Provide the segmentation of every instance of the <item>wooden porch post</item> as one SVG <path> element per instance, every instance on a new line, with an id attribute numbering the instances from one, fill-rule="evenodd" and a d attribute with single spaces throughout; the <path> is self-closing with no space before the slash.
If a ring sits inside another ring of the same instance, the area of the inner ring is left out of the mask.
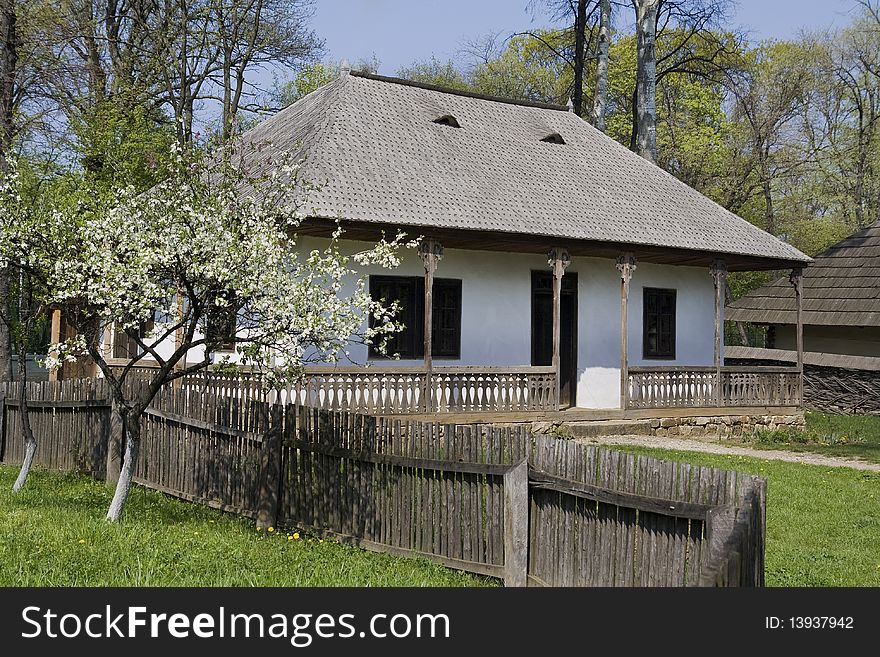
<path id="1" fill-rule="evenodd" d="M 620 352 L 620 367 L 621 371 L 620 388 L 621 408 L 625 410 L 629 404 L 628 369 L 628 303 L 629 287 L 632 276 L 637 267 L 637 262 L 632 253 L 625 253 L 617 258 L 617 265 L 621 278 L 621 329 Z"/>
<path id="2" fill-rule="evenodd" d="M 565 270 L 572 260 L 569 253 L 565 248 L 553 248 L 548 254 L 548 263 L 552 269 L 553 277 L 553 294 L 552 359 L 552 363 L 555 373 L 555 390 L 557 411 L 560 409 L 561 369 L 560 365 L 561 361 L 560 355 L 561 349 L 561 285 Z"/>
<path id="3" fill-rule="evenodd" d="M 51 317 L 50 340 L 50 344 L 58 344 L 61 340 L 61 326 L 62 312 L 60 308 L 56 308 L 52 310 Z M 49 370 L 48 377 L 50 381 L 55 381 L 59 380 L 59 376 L 60 368 L 57 368 Z"/>
<path id="4" fill-rule="evenodd" d="M 722 319 L 723 309 L 724 289 L 728 273 L 726 265 L 723 261 L 717 260 L 710 265 L 710 273 L 713 279 L 715 292 L 714 337 L 715 393 L 715 402 L 717 407 L 721 406 L 723 401 L 721 372 L 723 351 L 723 323 Z"/>
<path id="5" fill-rule="evenodd" d="M 423 262 L 425 272 L 424 295 L 424 338 L 425 394 L 425 410 L 429 413 L 433 411 L 432 359 L 432 336 L 433 320 L 432 315 L 433 283 L 434 275 L 439 261 L 443 255 L 443 246 L 437 241 L 430 238 L 421 242 L 419 252 Z"/>
<path id="6" fill-rule="evenodd" d="M 791 272 L 789 279 L 795 291 L 796 309 L 796 342 L 797 354 L 798 384 L 798 396 L 801 406 L 803 403 L 803 373 L 804 369 L 803 364 L 803 332 L 802 309 L 802 268 L 794 268 Z"/>

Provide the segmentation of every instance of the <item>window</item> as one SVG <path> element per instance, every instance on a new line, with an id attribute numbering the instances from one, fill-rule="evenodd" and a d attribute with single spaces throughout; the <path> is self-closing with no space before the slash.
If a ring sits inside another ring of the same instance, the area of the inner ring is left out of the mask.
<path id="1" fill-rule="evenodd" d="M 643 288 L 643 357 L 647 359 L 675 359 L 676 325 L 676 289 Z"/>
<path id="2" fill-rule="evenodd" d="M 448 358 L 455 359 L 460 358 L 461 294 L 461 281 L 450 279 L 435 279 L 433 290 L 432 319 L 432 356 L 436 358 Z"/>
<path id="3" fill-rule="evenodd" d="M 387 354 L 383 355 L 371 345 L 369 349 L 369 357 L 374 359 L 385 358 L 398 354 L 401 359 L 424 359 L 424 279 L 420 277 L 371 276 L 369 281 L 371 298 L 389 305 L 397 300 L 399 308 L 396 318 L 405 328 L 391 336 L 387 344 Z M 461 325 L 461 281 L 453 279 L 434 279 L 432 315 L 432 358 L 460 359 Z"/>
<path id="4" fill-rule="evenodd" d="M 540 140 L 543 142 L 562 145 L 566 143 L 562 136 L 558 133 L 551 133 Z"/>
<path id="5" fill-rule="evenodd" d="M 132 359 L 144 353 L 138 344 L 136 339 L 124 331 L 118 326 L 114 326 L 113 337 L 113 358 L 122 359 Z M 139 326 L 138 333 L 138 337 L 143 341 L 154 329 L 154 318 L 152 318 Z"/>
<path id="6" fill-rule="evenodd" d="M 233 292 L 224 295 L 229 303 L 225 306 L 216 306 L 210 303 L 205 322 L 205 338 L 209 349 L 220 351 L 234 351 L 235 345 L 234 339 L 237 331 L 237 318 L 238 302 Z"/>
<path id="7" fill-rule="evenodd" d="M 457 128 L 461 127 L 459 123 L 455 117 L 451 115 L 443 115 L 433 121 L 434 123 L 451 127 Z"/>

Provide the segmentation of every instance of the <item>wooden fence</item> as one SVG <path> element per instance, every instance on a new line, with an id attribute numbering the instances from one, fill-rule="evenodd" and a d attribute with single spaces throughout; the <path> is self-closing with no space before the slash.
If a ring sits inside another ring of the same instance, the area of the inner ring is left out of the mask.
<path id="1" fill-rule="evenodd" d="M 508 585 L 625 586 L 763 585 L 765 481 L 757 477 L 580 445 L 512 427 L 405 422 L 311 408 L 296 404 L 270 405 L 241 394 L 217 395 L 205 391 L 164 389 L 144 418 L 142 453 L 136 476 L 138 483 L 184 499 L 252 517 L 265 526 L 296 527 L 371 549 L 407 556 L 420 556 L 463 570 L 503 578 Z M 109 428 L 106 392 L 101 383 L 73 382 L 35 384 L 28 397 L 43 402 L 32 409 L 40 449 L 36 461 L 50 468 L 85 471 L 101 477 Z M 17 401 L 9 395 L 3 401 L 2 459 L 8 463 L 20 463 L 22 448 L 14 420 Z"/>

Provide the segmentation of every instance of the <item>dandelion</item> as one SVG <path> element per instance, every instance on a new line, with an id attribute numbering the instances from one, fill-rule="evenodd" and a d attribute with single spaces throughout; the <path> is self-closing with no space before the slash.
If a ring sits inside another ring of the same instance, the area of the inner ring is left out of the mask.
<path id="1" fill-rule="evenodd" d="M 295 532 L 293 535 L 293 540 L 299 540 L 300 538 L 300 534 Z"/>
<path id="2" fill-rule="evenodd" d="M 79 540 L 79 544 L 84 544 L 85 542 L 85 540 L 81 539 Z"/>
<path id="3" fill-rule="evenodd" d="M 288 535 L 288 537 L 287 537 L 289 541 L 293 540 L 293 536 L 292 535 Z"/>
<path id="4" fill-rule="evenodd" d="M 269 532 L 275 532 L 274 527 L 271 526 L 267 528 L 268 533 Z"/>
<path id="5" fill-rule="evenodd" d="M 256 527 L 256 531 L 259 532 L 261 531 L 261 528 L 260 527 Z"/>

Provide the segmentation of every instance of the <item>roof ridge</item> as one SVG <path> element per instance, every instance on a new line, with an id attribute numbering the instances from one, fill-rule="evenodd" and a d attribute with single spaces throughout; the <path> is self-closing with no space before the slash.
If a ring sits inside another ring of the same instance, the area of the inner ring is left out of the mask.
<path id="1" fill-rule="evenodd" d="M 567 112 L 571 111 L 568 106 L 520 99 L 514 99 L 447 87 L 395 77 L 379 75 L 362 71 L 351 70 L 349 75 L 362 78 L 414 87 L 433 91 L 483 100 L 508 104 Z"/>

